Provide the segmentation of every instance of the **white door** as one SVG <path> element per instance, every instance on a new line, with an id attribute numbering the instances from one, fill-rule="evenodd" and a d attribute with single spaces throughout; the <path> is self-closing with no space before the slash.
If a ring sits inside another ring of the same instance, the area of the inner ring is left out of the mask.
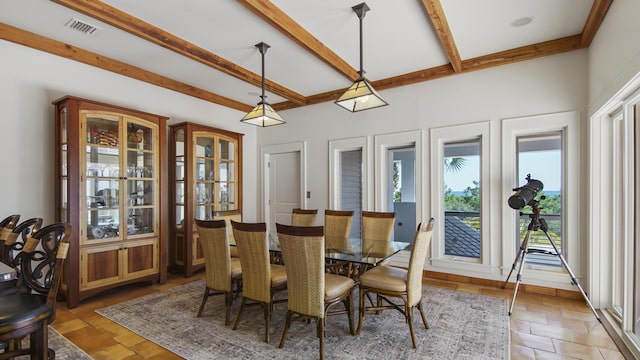
<path id="1" fill-rule="evenodd" d="M 275 223 L 291 224 L 291 217 L 292 209 L 300 207 L 301 182 L 300 161 L 300 152 L 297 151 L 282 153 L 270 154 L 268 158 L 268 176 L 269 192 L 267 208 L 269 216 L 268 225 L 270 234 L 275 234 Z"/>

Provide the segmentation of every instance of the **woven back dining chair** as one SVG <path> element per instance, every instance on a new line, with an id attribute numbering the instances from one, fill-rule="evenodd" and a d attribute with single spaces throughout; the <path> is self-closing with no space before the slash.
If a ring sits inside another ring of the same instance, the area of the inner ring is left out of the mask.
<path id="1" fill-rule="evenodd" d="M 215 220 L 209 221 L 194 219 L 196 229 L 199 235 L 200 243 L 205 259 L 205 266 L 206 280 L 204 294 L 202 302 L 198 312 L 197 317 L 201 316 L 208 297 L 215 295 L 223 295 L 225 300 L 225 325 L 230 325 L 230 311 L 234 295 L 234 286 L 235 288 L 235 294 L 239 294 L 242 281 L 242 270 L 239 258 L 231 258 L 229 242 L 226 232 L 226 224 L 224 220 Z"/>
<path id="2" fill-rule="evenodd" d="M 239 326 L 245 305 L 256 304 L 263 306 L 265 329 L 264 341 L 269 343 L 269 324 L 274 302 L 274 294 L 287 289 L 287 278 L 284 266 L 270 263 L 266 223 L 240 223 L 232 220 L 231 222 L 242 266 L 243 276 L 242 302 L 233 328 L 235 331 Z M 248 304 L 247 300 L 254 301 Z M 279 301 L 286 301 L 285 298 Z"/>
<path id="3" fill-rule="evenodd" d="M 229 210 L 213 211 L 213 220 L 225 220 L 226 226 L 226 232 L 227 236 L 230 246 L 230 252 L 232 257 L 238 257 L 238 253 L 232 227 L 230 221 L 242 222 L 242 215 L 239 209 L 234 210 Z"/>
<path id="4" fill-rule="evenodd" d="M 292 220 L 291 222 L 292 226 L 315 226 L 316 224 L 317 212 L 319 211 L 316 209 L 307 209 L 294 208 L 292 211 Z"/>
<path id="5" fill-rule="evenodd" d="M 352 252 L 353 250 L 351 242 L 349 237 L 353 219 L 354 211 L 325 210 L 324 216 L 325 238 L 325 244 L 327 249 L 333 249 L 344 252 Z"/>
<path id="6" fill-rule="evenodd" d="M 382 212 L 362 211 L 362 253 L 372 253 L 370 254 L 386 253 L 389 251 L 388 247 L 391 241 L 395 219 L 395 212 Z"/>
<path id="7" fill-rule="evenodd" d="M 431 241 L 434 220 L 432 217 L 427 223 L 423 223 L 418 226 L 411 251 L 408 270 L 389 266 L 378 266 L 364 273 L 359 279 L 359 321 L 357 333 L 361 332 L 366 311 L 378 313 L 384 310 L 395 309 L 404 315 L 405 322 L 408 323 L 413 347 L 416 348 L 416 341 L 413 326 L 412 311 L 417 308 L 420 313 L 425 329 L 429 327 L 422 307 L 422 275 L 428 249 Z M 365 306 L 365 298 L 370 292 L 377 295 L 378 300 L 377 305 Z M 399 298 L 403 304 L 396 304 L 389 298 Z"/>
<path id="8" fill-rule="evenodd" d="M 71 225 L 64 223 L 55 223 L 44 227 L 30 237 L 21 252 L 21 261 L 20 274 L 23 284 L 29 291 L 2 297 L 0 303 L 0 343 L 6 343 L 5 353 L 0 354 L 5 358 L 12 358 L 16 356 L 29 354 L 32 359 L 55 359 L 55 352 L 48 348 L 48 327 L 55 319 L 57 294 L 62 277 L 63 263 L 67 256 L 71 231 Z M 21 348 L 21 339 L 29 335 L 29 348 Z"/>
<path id="9" fill-rule="evenodd" d="M 300 319 L 313 318 L 316 322 L 316 333 L 319 340 L 320 359 L 324 358 L 324 338 L 326 319 L 327 315 L 342 314 L 347 314 L 349 321 L 349 330 L 351 334 L 355 334 L 353 320 L 353 306 L 352 295 L 355 281 L 348 277 L 326 273 L 325 268 L 323 226 L 305 227 L 288 226 L 281 224 L 276 224 L 278 238 L 284 261 L 287 274 L 288 290 L 288 309 L 286 321 L 279 347 L 283 347 L 293 317 Z M 344 303 L 344 310 L 330 311 L 331 307 L 339 303 Z"/>

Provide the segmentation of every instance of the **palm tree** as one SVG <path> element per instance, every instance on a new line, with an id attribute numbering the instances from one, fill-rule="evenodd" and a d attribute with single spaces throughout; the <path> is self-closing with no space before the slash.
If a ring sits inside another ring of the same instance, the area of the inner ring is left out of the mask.
<path id="1" fill-rule="evenodd" d="M 466 165 L 467 161 L 467 159 L 462 157 L 450 157 L 444 159 L 444 164 L 445 170 L 451 172 L 455 172 L 460 170 Z"/>

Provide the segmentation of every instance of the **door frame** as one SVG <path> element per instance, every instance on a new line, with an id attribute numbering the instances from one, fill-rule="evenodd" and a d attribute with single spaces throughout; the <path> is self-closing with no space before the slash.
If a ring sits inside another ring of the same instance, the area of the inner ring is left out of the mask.
<path id="1" fill-rule="evenodd" d="M 300 184 L 299 203 L 302 208 L 306 208 L 307 200 L 305 195 L 307 191 L 306 151 L 306 142 L 297 142 L 281 144 L 267 145 L 262 146 L 260 150 L 261 168 L 260 174 L 262 187 L 261 185 L 262 196 L 260 198 L 261 202 L 258 206 L 262 213 L 258 216 L 269 225 L 269 202 L 270 198 L 269 185 L 270 187 L 269 178 L 270 171 L 269 164 L 269 159 L 271 155 L 286 153 L 298 152 L 300 161 Z"/>
<path id="2" fill-rule="evenodd" d="M 416 223 L 422 222 L 422 214 L 426 212 L 422 204 L 429 203 L 428 199 L 423 199 L 423 188 L 427 188 L 423 182 L 423 167 L 429 169 L 423 162 L 423 130 L 416 130 L 398 133 L 376 135 L 374 138 L 375 156 L 375 164 L 374 168 L 375 174 L 375 202 L 373 211 L 388 211 L 389 198 L 388 194 L 389 178 L 389 151 L 395 148 L 399 148 L 413 146 L 415 153 L 415 187 L 416 209 Z"/>

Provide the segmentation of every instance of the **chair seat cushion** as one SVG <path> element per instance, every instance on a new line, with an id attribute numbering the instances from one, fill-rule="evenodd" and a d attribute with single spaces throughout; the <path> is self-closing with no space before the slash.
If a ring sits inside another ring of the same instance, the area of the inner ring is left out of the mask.
<path id="1" fill-rule="evenodd" d="M 0 282 L 0 297 L 4 297 L 4 296 L 16 294 L 20 292 L 20 290 L 17 286 L 17 281 L 18 280 L 14 279 L 9 281 Z"/>
<path id="2" fill-rule="evenodd" d="M 232 279 L 236 279 L 241 278 L 242 274 L 241 262 L 239 258 L 232 258 L 230 259 L 231 275 Z"/>
<path id="3" fill-rule="evenodd" d="M 378 266 L 364 273 L 359 279 L 361 286 L 378 289 L 392 291 L 403 292 L 407 290 L 406 284 L 407 278 L 407 270 L 389 266 Z"/>
<path id="4" fill-rule="evenodd" d="M 10 324 L 16 324 L 34 319 L 46 313 L 53 313 L 53 309 L 46 304 L 46 298 L 38 295 L 26 294 L 14 294 L 0 298 L 0 327 Z"/>
<path id="5" fill-rule="evenodd" d="M 270 265 L 271 269 L 271 287 L 274 288 L 285 286 L 287 282 L 287 279 L 285 267 L 282 265 L 272 264 Z"/>
<path id="6" fill-rule="evenodd" d="M 355 282 L 350 278 L 334 274 L 325 274 L 325 300 L 329 300 L 337 298 L 349 291 L 355 286 Z"/>

